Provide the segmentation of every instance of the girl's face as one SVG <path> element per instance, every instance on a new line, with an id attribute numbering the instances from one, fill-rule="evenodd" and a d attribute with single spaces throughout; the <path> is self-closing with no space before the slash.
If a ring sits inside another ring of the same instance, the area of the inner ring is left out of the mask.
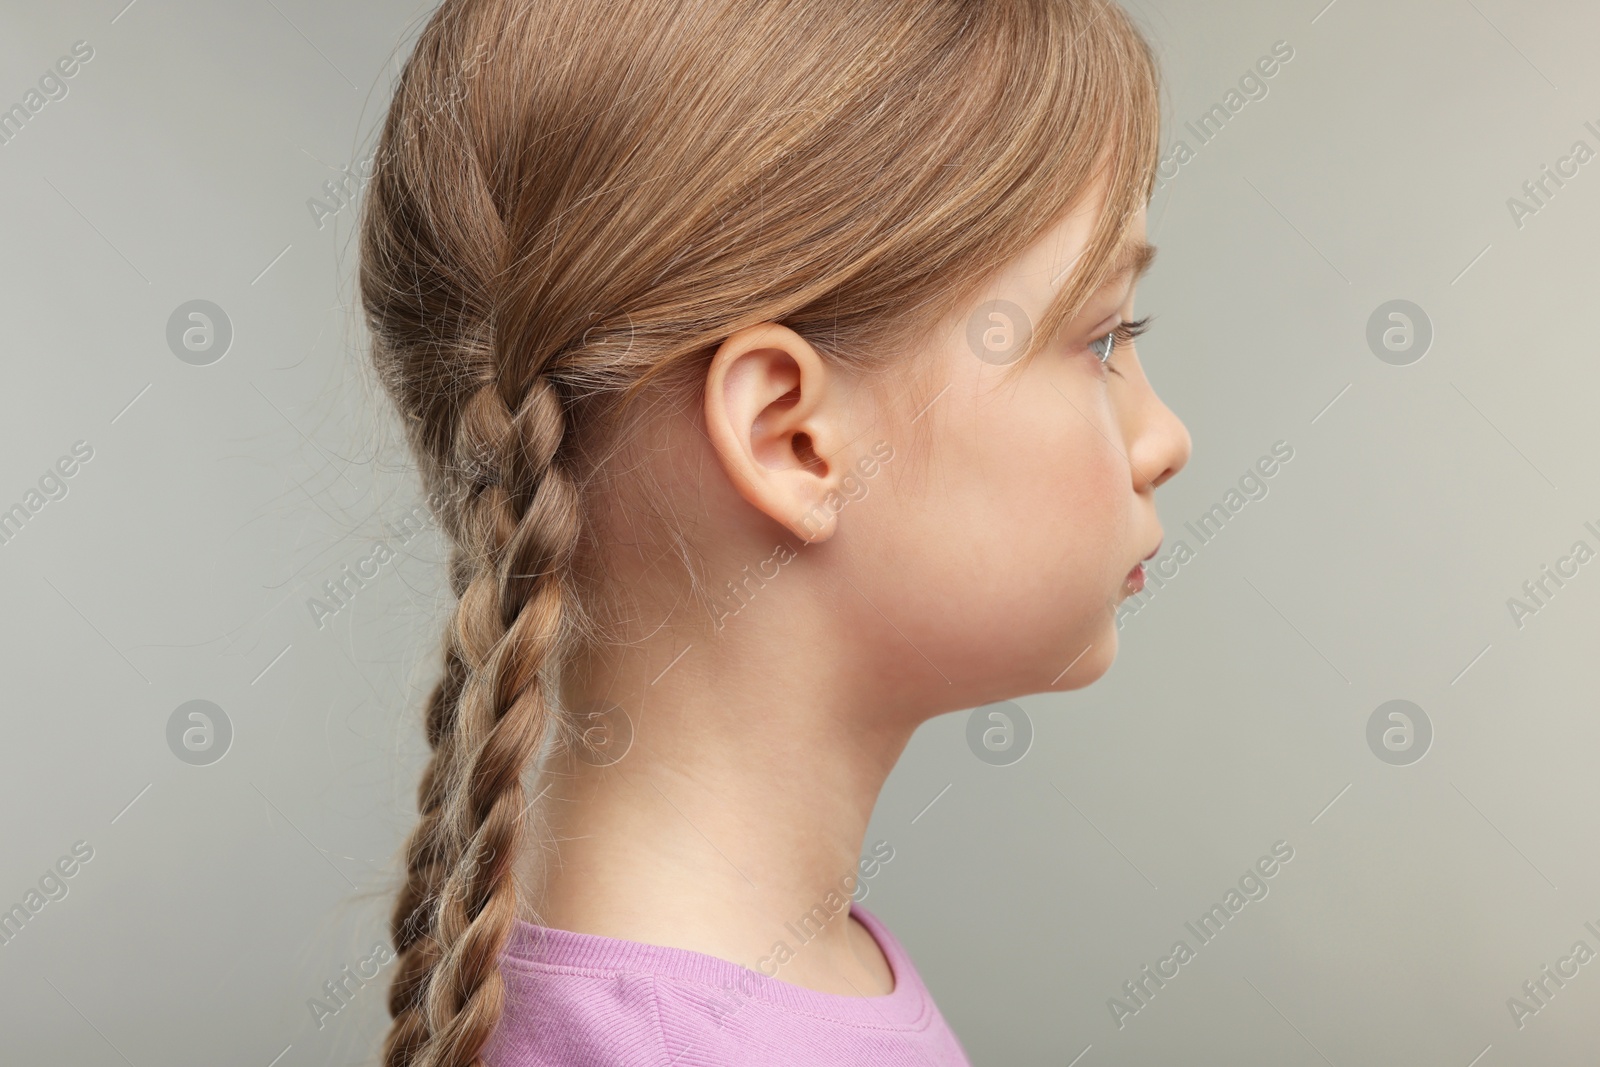
<path id="1" fill-rule="evenodd" d="M 1129 572 L 1154 553 L 1163 536 L 1153 492 L 1185 465 L 1192 445 L 1185 426 L 1156 395 L 1141 366 L 1133 343 L 1119 338 L 1106 364 L 1091 347 L 1122 322 L 1132 321 L 1137 265 L 1105 285 L 1078 316 L 1022 366 L 995 365 L 996 354 L 968 340 L 1003 321 L 989 317 L 995 300 L 1008 301 L 1037 322 L 1091 234 L 1100 194 L 1021 256 L 948 332 L 931 356 L 939 362 L 932 392 L 945 389 L 922 413 L 879 422 L 856 443 L 863 451 L 882 438 L 895 454 L 866 485 L 867 497 L 855 516 L 843 511 L 837 533 L 856 592 L 839 594 L 882 669 L 885 698 L 959 709 L 1030 693 L 1086 686 L 1106 672 L 1117 650 L 1116 608 L 1132 591 Z M 1145 216 L 1142 208 L 1127 234 L 1131 252 L 1145 245 Z"/>

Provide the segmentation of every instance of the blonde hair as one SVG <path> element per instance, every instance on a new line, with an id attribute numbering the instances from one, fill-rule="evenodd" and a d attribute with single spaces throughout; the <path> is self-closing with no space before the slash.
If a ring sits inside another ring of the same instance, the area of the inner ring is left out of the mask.
<path id="1" fill-rule="evenodd" d="M 477 1065 L 503 1010 L 499 955 L 518 917 L 513 867 L 527 818 L 523 774 L 561 727 L 557 679 L 579 650 L 605 640 L 608 598 L 593 522 L 609 455 L 651 416 L 698 395 L 710 353 L 735 330 L 770 320 L 793 328 L 827 359 L 863 372 L 904 365 L 919 339 L 1078 203 L 1096 177 L 1109 178 L 1102 214 L 1075 274 L 1034 329 L 1025 356 L 1054 334 L 1107 278 L 1133 213 L 1150 198 L 1159 148 L 1157 66 L 1144 38 L 1112 0 L 446 0 L 430 18 L 401 74 L 385 119 L 360 219 L 360 291 L 377 374 L 398 410 L 441 523 L 454 542 L 449 581 L 458 600 L 445 636 L 443 674 L 425 707 L 428 764 L 391 927 L 399 962 L 389 997 L 388 1067 Z"/>

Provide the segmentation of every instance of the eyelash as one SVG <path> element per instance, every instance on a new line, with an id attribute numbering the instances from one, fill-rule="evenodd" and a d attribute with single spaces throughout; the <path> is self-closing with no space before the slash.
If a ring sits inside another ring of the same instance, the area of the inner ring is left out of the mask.
<path id="1" fill-rule="evenodd" d="M 1090 344 L 1090 351 L 1094 353 L 1101 364 L 1109 368 L 1109 361 L 1118 343 L 1128 344 L 1141 335 L 1150 327 L 1151 317 L 1147 316 L 1138 320 L 1122 323 Z M 1106 344 L 1103 356 L 1098 347 L 1102 343 Z"/>

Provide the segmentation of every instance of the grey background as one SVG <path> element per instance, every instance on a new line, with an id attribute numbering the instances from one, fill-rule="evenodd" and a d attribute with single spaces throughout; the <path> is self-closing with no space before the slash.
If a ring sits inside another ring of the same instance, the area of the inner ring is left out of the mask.
<path id="1" fill-rule="evenodd" d="M 1169 548 L 1280 439 L 1294 459 L 1122 627 L 1119 663 L 1089 690 L 1021 699 L 1035 733 L 1026 757 L 1003 767 L 973 757 L 962 713 L 928 723 L 890 779 L 868 835 L 896 847 L 866 900 L 906 944 L 976 1064 L 1573 1064 L 1600 1046 L 1600 962 L 1591 962 L 1519 1031 L 1505 1002 L 1600 922 L 1600 723 L 1595 714 L 1600 562 L 1591 562 L 1519 630 L 1505 603 L 1600 520 L 1593 329 L 1600 161 L 1591 162 L 1519 229 L 1505 202 L 1600 122 L 1593 4 L 1486 1 L 1130 2 L 1159 46 L 1167 82 L 1167 146 L 1281 39 L 1296 55 L 1155 198 L 1149 228 L 1162 253 L 1139 298 L 1159 321 L 1139 344 L 1148 374 L 1195 438 L 1190 467 L 1158 495 Z M 353 309 L 353 209 L 319 230 L 306 203 L 366 150 L 396 64 L 427 6 L 379 2 L 142 0 L 38 5 L 7 0 L 0 12 L 0 106 L 10 106 L 80 38 L 96 55 L 0 154 L 5 389 L 0 390 L 0 508 L 11 507 L 79 439 L 95 454 L 0 553 L 4 635 L 0 906 L 16 903 L 79 840 L 95 854 L 0 954 L 0 1037 L 8 1063 L 305 1065 L 368 1062 L 384 1027 L 387 969 L 319 1028 L 306 1002 L 384 939 L 395 850 L 409 826 L 423 752 L 418 705 L 433 677 L 447 603 L 438 533 L 419 535 L 320 630 L 305 603 L 422 501 L 364 371 Z M 1169 946 L 1278 840 L 1296 851 L 1269 886 L 1120 1030 L 1106 1002 Z M 169 314 L 195 298 L 222 306 L 235 329 L 227 356 L 207 367 L 179 361 L 164 340 Z M 1367 317 L 1392 298 L 1420 304 L 1436 333 L 1425 359 L 1393 367 L 1367 349 Z M 1435 737 L 1421 762 L 1393 767 L 1367 748 L 1367 717 L 1397 697 L 1426 709 Z M 167 748 L 168 717 L 195 698 L 223 707 L 234 733 L 224 759 L 195 767 Z"/>

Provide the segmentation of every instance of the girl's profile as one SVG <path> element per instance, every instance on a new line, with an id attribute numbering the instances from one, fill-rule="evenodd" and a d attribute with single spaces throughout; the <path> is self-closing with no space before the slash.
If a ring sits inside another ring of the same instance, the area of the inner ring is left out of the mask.
<path id="1" fill-rule="evenodd" d="M 862 901 L 895 847 L 866 833 L 878 792 L 917 726 L 935 716 L 1027 694 L 1084 688 L 1107 672 L 1117 652 L 1116 612 L 1163 538 L 1153 494 L 1189 460 L 1190 437 L 1147 380 L 1136 350 L 1135 284 L 1153 260 L 1144 219 L 1158 164 L 1158 77 L 1150 46 L 1112 0 L 446 0 L 431 17 L 400 74 L 361 207 L 361 296 L 375 365 L 454 550 L 448 577 L 456 599 L 423 725 L 431 748 L 393 916 L 388 1066 L 965 1064 L 969 1061 L 901 944 Z"/>

